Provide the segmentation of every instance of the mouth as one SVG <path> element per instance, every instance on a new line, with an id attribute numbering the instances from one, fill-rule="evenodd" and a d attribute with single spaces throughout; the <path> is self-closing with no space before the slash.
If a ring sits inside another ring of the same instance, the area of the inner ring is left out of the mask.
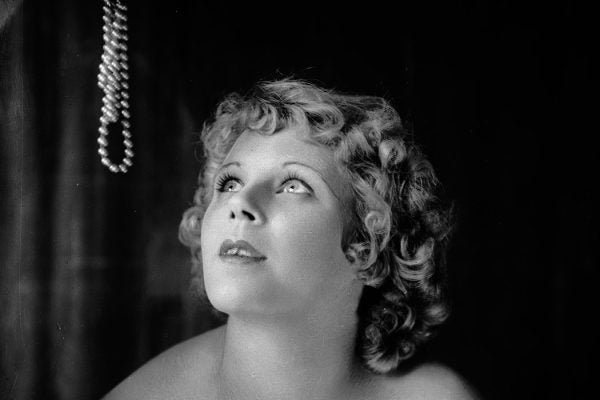
<path id="1" fill-rule="evenodd" d="M 224 260 L 239 263 L 243 263 L 262 262 L 268 258 L 262 254 L 249 243 L 243 240 L 239 240 L 235 242 L 227 238 L 222 244 L 219 251 L 219 257 Z"/>

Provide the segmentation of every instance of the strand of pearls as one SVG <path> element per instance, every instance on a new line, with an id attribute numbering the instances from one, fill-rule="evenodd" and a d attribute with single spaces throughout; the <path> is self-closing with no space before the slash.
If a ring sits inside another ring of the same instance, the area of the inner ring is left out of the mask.
<path id="1" fill-rule="evenodd" d="M 127 7 L 119 1 L 104 0 L 103 31 L 103 38 L 104 42 L 102 60 L 99 66 L 98 86 L 104 91 L 102 111 L 100 118 L 99 136 L 97 140 L 99 147 L 98 152 L 101 158 L 101 162 L 113 173 L 126 172 L 132 166 L 133 150 L 133 143 L 131 139 L 130 126 L 129 97 L 127 44 L 127 19 L 126 15 Z M 124 150 L 124 157 L 119 165 L 112 162 L 108 157 L 108 125 L 121 121 Z"/>

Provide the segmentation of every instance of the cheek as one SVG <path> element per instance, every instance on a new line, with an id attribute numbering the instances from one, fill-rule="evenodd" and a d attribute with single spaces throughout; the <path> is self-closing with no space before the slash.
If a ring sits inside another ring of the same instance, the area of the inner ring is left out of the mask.
<path id="1" fill-rule="evenodd" d="M 345 260 L 341 247 L 341 241 L 342 227 L 340 217 L 336 210 L 310 209 L 303 208 L 302 211 L 296 211 L 273 221 L 274 242 L 278 248 L 278 252 L 282 262 L 280 267 L 285 269 L 286 273 L 298 280 L 318 280 L 337 273 L 346 265 L 341 265 Z"/>
<path id="2" fill-rule="evenodd" d="M 223 226 L 222 222 L 220 225 L 216 219 L 216 214 L 214 211 L 212 202 L 207 209 L 203 217 L 201 227 L 201 242 L 202 254 L 212 251 L 218 244 L 214 243 L 218 236 L 219 238 L 218 229 Z"/>

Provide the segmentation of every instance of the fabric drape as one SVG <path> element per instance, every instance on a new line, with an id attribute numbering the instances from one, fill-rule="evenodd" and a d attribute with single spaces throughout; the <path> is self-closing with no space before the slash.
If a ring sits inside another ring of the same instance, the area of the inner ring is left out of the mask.
<path id="1" fill-rule="evenodd" d="M 151 111 L 158 104 L 144 98 L 144 92 L 159 92 L 168 88 L 149 85 L 133 74 L 133 131 L 136 155 L 134 168 L 127 175 L 114 175 L 100 165 L 96 142 L 101 92 L 95 85 L 101 47 L 101 4 L 64 2 L 26 3 L 2 27 L 2 136 L 2 245 L 0 277 L 2 346 L 1 356 L 2 376 L 0 397 L 14 399 L 97 399 L 151 356 L 180 340 L 211 326 L 210 317 L 202 318 L 203 311 L 186 289 L 189 265 L 187 250 L 176 241 L 179 216 L 191 202 L 194 184 L 194 164 L 193 151 L 196 133 L 180 127 L 186 112 L 173 91 L 168 94 L 173 99 L 171 108 Z M 116 131 L 109 136 L 111 156 L 116 160 L 122 152 L 120 132 Z M 137 69 L 146 61 L 134 56 L 131 64 Z M 164 175 L 170 175 L 169 187 L 158 187 Z M 178 168 L 187 168 L 186 179 Z M 92 7 L 93 17 L 84 17 Z"/>

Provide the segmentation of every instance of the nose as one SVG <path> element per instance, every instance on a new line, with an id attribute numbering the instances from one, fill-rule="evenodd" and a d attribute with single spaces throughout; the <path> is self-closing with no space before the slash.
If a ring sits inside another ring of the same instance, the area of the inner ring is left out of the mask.
<path id="1" fill-rule="evenodd" d="M 235 222 L 233 221 L 241 222 L 245 221 L 254 224 L 262 224 L 265 218 L 261 210 L 257 205 L 259 202 L 255 195 L 253 196 L 250 192 L 242 190 L 242 192 L 238 192 L 237 194 L 230 198 L 229 203 L 230 210 L 229 217 L 230 221 Z"/>
<path id="2" fill-rule="evenodd" d="M 232 209 L 232 210 L 230 214 L 230 219 L 234 220 L 238 219 L 239 220 L 246 219 L 252 222 L 256 220 L 257 219 L 253 213 L 243 209 L 239 209 L 235 210 Z"/>

